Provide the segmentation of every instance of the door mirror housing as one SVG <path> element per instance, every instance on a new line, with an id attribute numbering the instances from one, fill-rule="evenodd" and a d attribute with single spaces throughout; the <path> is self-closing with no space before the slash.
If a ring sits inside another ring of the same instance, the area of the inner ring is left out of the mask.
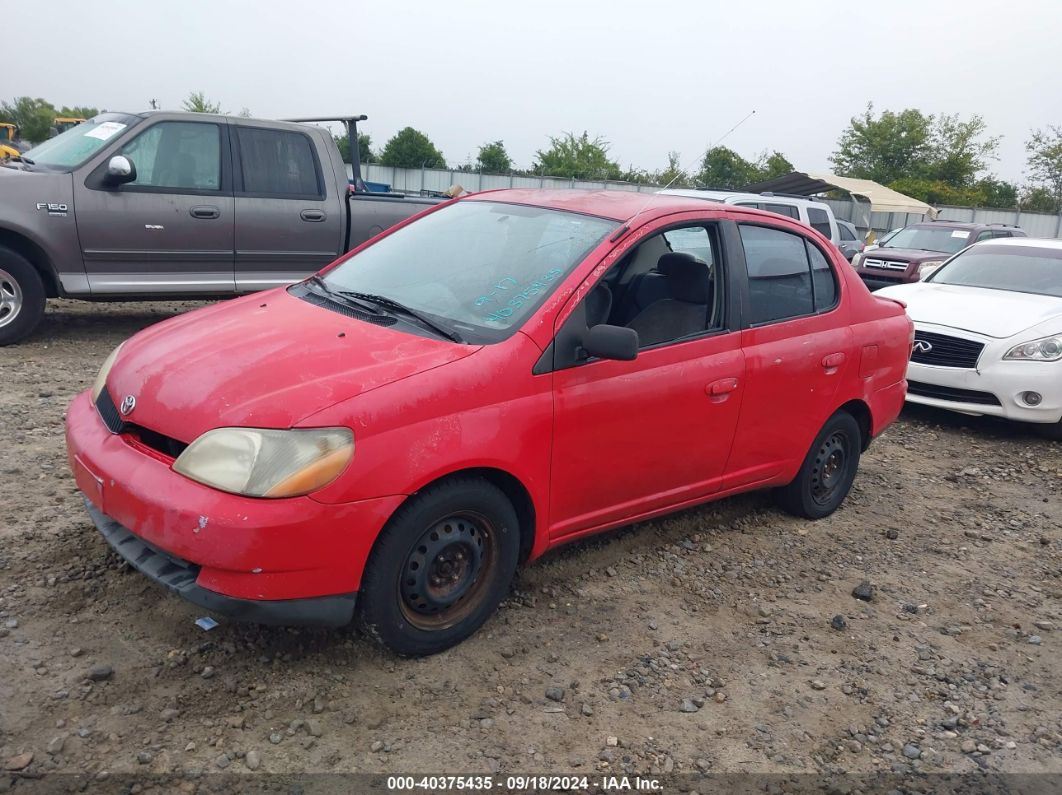
<path id="1" fill-rule="evenodd" d="M 106 172 L 106 180 L 109 184 L 118 185 L 134 181 L 137 177 L 135 165 L 129 158 L 124 155 L 115 155 L 110 158 Z"/>
<path id="2" fill-rule="evenodd" d="M 637 331 L 626 327 L 603 324 L 599 324 L 589 328 L 584 336 L 582 347 L 586 354 L 596 358 L 628 361 L 636 358 L 639 346 L 639 337 Z"/>

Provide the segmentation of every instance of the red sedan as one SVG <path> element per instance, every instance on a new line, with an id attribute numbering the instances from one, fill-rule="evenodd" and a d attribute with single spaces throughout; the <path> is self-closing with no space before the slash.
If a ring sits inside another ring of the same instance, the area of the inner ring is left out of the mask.
<path id="1" fill-rule="evenodd" d="M 202 309 L 153 326 L 120 345 L 105 361 L 94 387 L 74 399 L 66 419 L 70 462 L 96 527 L 130 564 L 183 597 L 220 614 L 264 623 L 342 625 L 356 618 L 368 633 L 401 654 L 433 654 L 475 633 L 505 597 L 516 566 L 570 540 L 747 490 L 773 488 L 784 509 L 815 520 L 836 510 L 850 489 L 862 450 L 900 413 L 913 329 L 899 302 L 873 297 L 834 247 L 817 232 L 778 215 L 686 198 L 626 192 L 516 191 L 482 193 L 438 206 L 372 240 L 308 281 Z"/>

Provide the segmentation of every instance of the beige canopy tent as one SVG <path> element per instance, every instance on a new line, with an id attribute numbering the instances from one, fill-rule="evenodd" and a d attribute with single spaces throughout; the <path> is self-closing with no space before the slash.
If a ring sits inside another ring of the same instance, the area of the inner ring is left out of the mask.
<path id="1" fill-rule="evenodd" d="M 937 211 L 926 203 L 900 193 L 870 180 L 843 177 L 828 173 L 792 172 L 785 175 L 748 186 L 744 189 L 753 192 L 765 192 L 784 193 L 808 196 L 839 189 L 869 203 L 872 212 L 895 213 L 907 213 L 935 217 Z"/>

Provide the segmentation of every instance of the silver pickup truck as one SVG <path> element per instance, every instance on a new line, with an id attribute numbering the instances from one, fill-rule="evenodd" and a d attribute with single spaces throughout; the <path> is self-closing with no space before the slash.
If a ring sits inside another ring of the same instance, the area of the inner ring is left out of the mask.
<path id="1" fill-rule="evenodd" d="M 303 124 L 194 113 L 152 112 L 136 114 L 104 113 L 0 165 L 0 346 L 14 343 L 30 334 L 42 319 L 47 297 L 106 300 L 233 296 L 300 280 L 385 229 L 440 199 L 364 192 L 355 144 L 352 148 L 354 179 L 351 185 L 340 151 L 327 129 Z M 356 143 L 358 116 L 300 121 L 342 121 Z"/>

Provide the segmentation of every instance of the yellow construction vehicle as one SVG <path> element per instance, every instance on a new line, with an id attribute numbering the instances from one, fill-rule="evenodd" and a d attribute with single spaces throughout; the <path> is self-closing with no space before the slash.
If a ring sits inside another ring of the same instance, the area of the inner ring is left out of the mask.
<path id="1" fill-rule="evenodd" d="M 22 148 L 19 140 L 19 132 L 18 128 L 15 124 L 6 122 L 0 122 L 0 160 L 3 160 L 20 155 Z"/>
<path id="2" fill-rule="evenodd" d="M 56 117 L 54 120 L 54 127 L 58 134 L 66 131 L 86 121 L 84 118 L 72 117 Z"/>

